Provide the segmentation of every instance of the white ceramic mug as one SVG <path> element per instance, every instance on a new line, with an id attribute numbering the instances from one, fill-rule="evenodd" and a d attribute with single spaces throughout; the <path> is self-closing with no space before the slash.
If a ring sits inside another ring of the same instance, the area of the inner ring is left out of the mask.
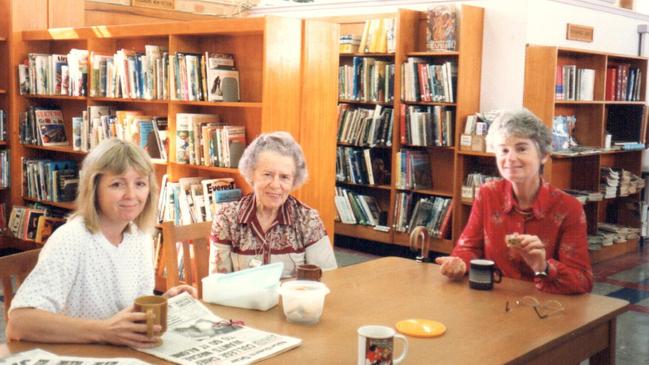
<path id="1" fill-rule="evenodd" d="M 392 364 L 398 364 L 404 360 L 408 351 L 408 341 L 403 335 L 397 334 L 395 330 L 387 326 L 373 325 L 362 326 L 358 330 L 358 352 L 357 365 Z M 394 351 L 394 338 L 403 341 L 403 350 L 399 358 L 393 359 Z"/>

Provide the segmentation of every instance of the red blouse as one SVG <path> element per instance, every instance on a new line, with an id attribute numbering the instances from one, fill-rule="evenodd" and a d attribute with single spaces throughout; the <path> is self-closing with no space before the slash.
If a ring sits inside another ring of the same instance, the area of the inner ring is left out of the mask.
<path id="1" fill-rule="evenodd" d="M 532 207 L 532 214 L 525 216 L 517 211 L 517 202 L 514 197 L 511 183 L 504 179 L 483 184 L 474 201 L 469 220 L 451 254 L 464 260 L 468 268 L 471 259 L 483 257 L 494 261 L 505 277 L 534 281 L 539 290 L 553 293 L 572 294 L 591 292 L 593 283 L 593 277 L 587 245 L 586 226 L 586 218 L 581 204 L 572 196 L 543 182 Z M 505 242 L 505 235 L 515 233 L 537 235 L 545 245 L 548 262 L 548 276 L 544 278 L 534 278 L 534 273 L 521 256 L 510 251 Z"/>

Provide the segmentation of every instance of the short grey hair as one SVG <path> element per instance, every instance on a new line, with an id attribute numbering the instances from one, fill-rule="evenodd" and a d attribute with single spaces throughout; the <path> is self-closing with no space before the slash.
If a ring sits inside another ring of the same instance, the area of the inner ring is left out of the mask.
<path id="1" fill-rule="evenodd" d="M 295 174 L 293 184 L 294 189 L 300 187 L 306 180 L 308 176 L 308 172 L 304 155 L 303 150 L 290 133 L 282 131 L 276 132 L 264 133 L 255 138 L 248 146 L 243 153 L 238 166 L 240 172 L 248 183 L 253 186 L 253 176 L 259 156 L 262 152 L 271 151 L 279 154 L 283 156 L 291 157 L 295 163 Z"/>
<path id="2" fill-rule="evenodd" d="M 542 158 L 552 152 L 552 134 L 549 128 L 535 115 L 527 109 L 521 109 L 519 110 L 512 110 L 504 111 L 495 118 L 488 131 L 486 138 L 487 144 L 493 148 L 496 137 L 503 135 L 507 137 L 511 136 L 521 138 L 527 138 L 532 140 L 536 145 Z"/>

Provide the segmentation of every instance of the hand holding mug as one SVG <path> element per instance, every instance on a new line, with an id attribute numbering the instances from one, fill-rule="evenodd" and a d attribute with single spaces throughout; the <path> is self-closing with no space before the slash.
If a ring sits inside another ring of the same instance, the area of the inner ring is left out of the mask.
<path id="1" fill-rule="evenodd" d="M 108 319 L 100 321 L 100 328 L 98 331 L 100 337 L 98 342 L 102 342 L 120 346 L 127 346 L 137 348 L 150 348 L 159 345 L 159 336 L 147 337 L 147 331 L 146 318 L 146 313 L 134 312 L 134 306 L 129 306 Z M 154 333 L 159 333 L 162 328 L 158 325 L 153 327 Z"/>
<path id="2" fill-rule="evenodd" d="M 153 338 L 156 332 L 155 329 L 160 328 L 158 334 L 161 335 L 167 330 L 167 297 L 151 295 L 149 296 L 143 296 L 135 299 L 134 306 L 134 310 L 137 312 L 141 312 L 145 314 L 146 334 L 148 338 Z"/>
<path id="3" fill-rule="evenodd" d="M 444 257 L 439 257 L 435 259 L 435 263 L 441 265 L 440 272 L 451 279 L 455 280 L 459 280 L 463 278 L 466 272 L 466 265 L 463 260 L 457 257 L 451 256 L 446 256 Z"/>

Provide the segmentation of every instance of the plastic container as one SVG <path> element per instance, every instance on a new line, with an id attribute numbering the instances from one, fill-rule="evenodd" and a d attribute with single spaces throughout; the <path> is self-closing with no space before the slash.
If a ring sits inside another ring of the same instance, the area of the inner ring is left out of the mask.
<path id="1" fill-rule="evenodd" d="M 279 300 L 279 281 L 283 268 L 283 263 L 280 262 L 226 274 L 213 274 L 207 277 L 202 280 L 203 288 L 203 300 L 207 302 L 222 305 L 249 309 L 253 309 L 265 311 L 277 305 Z"/>
<path id="2" fill-rule="evenodd" d="M 325 297 L 330 291 L 324 283 L 313 281 L 297 280 L 283 283 L 279 290 L 280 295 L 282 296 L 283 310 L 289 322 L 305 324 L 313 324 L 318 323 L 322 314 L 324 305 Z"/>

